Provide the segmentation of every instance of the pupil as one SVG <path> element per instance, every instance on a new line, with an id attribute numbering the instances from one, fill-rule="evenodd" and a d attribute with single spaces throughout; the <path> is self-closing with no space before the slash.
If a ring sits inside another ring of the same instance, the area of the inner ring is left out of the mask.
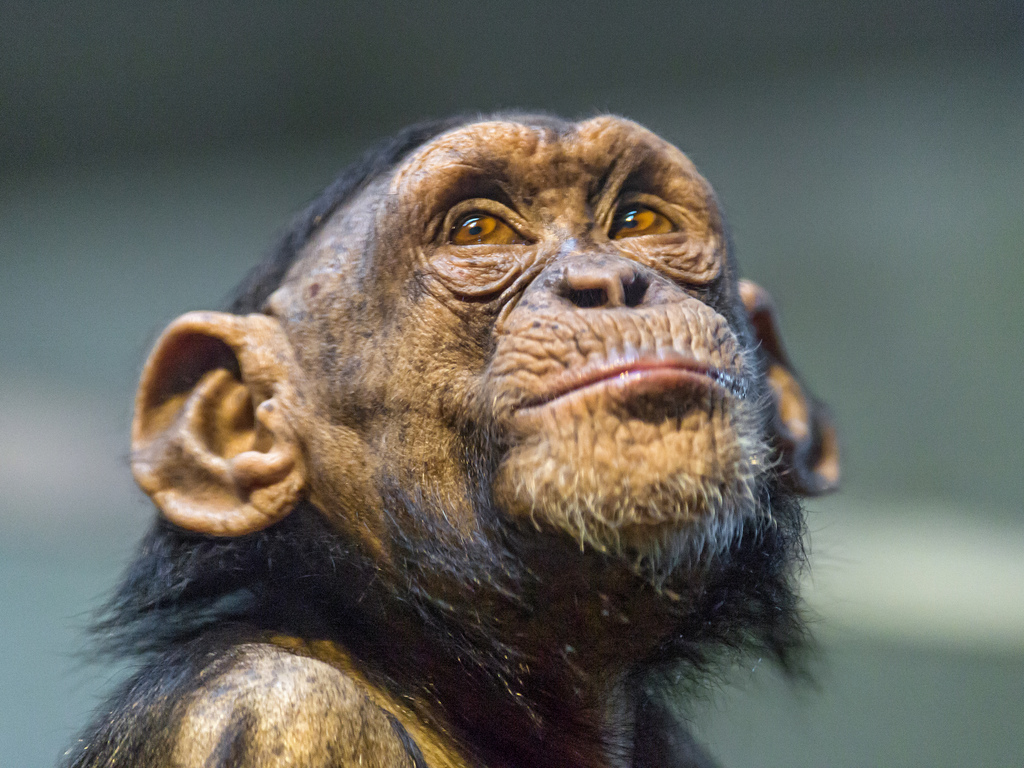
<path id="1" fill-rule="evenodd" d="M 623 226 L 627 228 L 635 228 L 639 224 L 637 211 L 632 211 L 625 216 Z"/>
<path id="2" fill-rule="evenodd" d="M 472 219 L 468 224 L 468 230 L 469 234 L 475 236 L 479 235 L 483 233 L 483 227 L 480 219 Z"/>

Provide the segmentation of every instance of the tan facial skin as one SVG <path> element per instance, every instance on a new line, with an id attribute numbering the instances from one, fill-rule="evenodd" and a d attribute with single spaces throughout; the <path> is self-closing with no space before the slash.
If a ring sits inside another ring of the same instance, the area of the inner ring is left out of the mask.
<path id="1" fill-rule="evenodd" d="M 568 133 L 512 122 L 475 123 L 429 142 L 323 224 L 261 315 L 243 318 L 217 313 L 188 314 L 168 330 L 143 373 L 133 437 L 135 476 L 170 519 L 187 528 L 230 536 L 264 527 L 285 515 L 302 494 L 382 556 L 382 503 L 375 480 L 382 472 L 441 501 L 447 519 L 465 532 L 475 525 L 467 498 L 465 432 L 471 422 L 497 436 L 507 449 L 496 475 L 494 502 L 512 518 L 558 529 L 597 548 L 657 542 L 665 530 L 746 513 L 752 480 L 763 468 L 765 449 L 742 385 L 754 374 L 732 322 L 697 296 L 728 269 L 720 218 L 710 187 L 682 153 L 638 125 L 605 116 L 578 124 Z M 471 211 L 482 211 L 505 221 L 525 242 L 510 245 L 452 245 L 452 226 Z M 790 374 L 780 348 L 770 378 L 798 442 L 818 444 L 806 427 L 806 398 Z M 615 212 L 632 201 L 662 212 L 676 231 L 611 240 Z M 241 377 L 221 372 L 213 382 L 192 349 L 197 346 L 236 356 Z M 828 488 L 838 479 L 833 443 L 817 463 L 828 476 L 809 478 Z M 605 295 L 599 307 L 578 307 L 570 294 L 594 289 Z M 645 286 L 634 307 L 622 291 L 633 280 Z M 751 307 L 761 289 L 743 284 Z M 722 295 L 735 289 L 727 278 Z"/>
<path id="2" fill-rule="evenodd" d="M 385 567 L 391 564 L 382 477 L 433 501 L 424 507 L 467 536 L 475 532 L 471 463 L 480 460 L 493 470 L 492 503 L 508 522 L 544 536 L 570 537 L 585 548 L 640 558 L 656 555 L 697 534 L 729 536 L 731 527 L 757 510 L 752 496 L 769 459 L 763 412 L 747 392 L 758 375 L 745 308 L 768 355 L 767 377 L 775 403 L 770 428 L 780 439 L 782 469 L 800 492 L 824 492 L 839 480 L 834 432 L 789 371 L 763 290 L 734 277 L 712 190 L 682 153 L 633 122 L 602 116 L 559 132 L 543 123 L 506 121 L 470 124 L 431 140 L 324 222 L 259 316 L 192 313 L 166 330 L 143 373 L 133 430 L 133 472 L 167 518 L 179 526 L 214 535 L 239 535 L 269 526 L 306 498 Z M 520 243 L 456 245 L 452 232 L 474 211 L 494 216 L 512 228 Z M 615 217 L 629 204 L 643 204 L 672 223 L 668 232 L 615 239 Z"/>
<path id="3" fill-rule="evenodd" d="M 719 218 L 709 187 L 683 155 L 637 125 L 608 117 L 581 123 L 571 137 L 512 123 L 475 124 L 437 139 L 410 157 L 386 183 L 371 189 L 328 221 L 269 305 L 295 349 L 306 407 L 295 414 L 310 466 L 309 493 L 315 504 L 346 522 L 361 514 L 363 527 L 375 473 L 385 470 L 444 499 L 449 517 L 467 529 L 474 524 L 466 503 L 458 421 L 464 411 L 486 422 L 512 445 L 498 472 L 495 500 L 509 515 L 562 529 L 575 538 L 603 547 L 621 534 L 641 541 L 653 526 L 691 522 L 702 516 L 733 514 L 749 496 L 750 467 L 762 459 L 762 446 L 743 422 L 745 402 L 706 377 L 682 368 L 710 366 L 739 381 L 751 373 L 727 319 L 687 292 L 687 286 L 703 286 L 721 273 L 725 256 Z M 528 242 L 514 245 L 452 245 L 449 233 L 461 215 L 479 209 L 503 219 Z M 608 229 L 616 210 L 630 199 L 656 206 L 676 225 L 677 232 L 612 241 Z M 638 307 L 610 294 L 606 306 L 581 309 L 558 293 L 576 284 L 614 292 L 624 269 L 648 284 Z M 635 383 L 615 375 L 533 407 L 529 403 L 615 367 L 634 372 Z M 501 181 L 504 203 L 483 195 L 496 175 Z M 381 191 L 386 207 L 403 212 L 400 219 L 380 210 Z M 661 376 L 637 368 L 662 364 Z M 363 257 L 372 239 L 376 262 Z"/>

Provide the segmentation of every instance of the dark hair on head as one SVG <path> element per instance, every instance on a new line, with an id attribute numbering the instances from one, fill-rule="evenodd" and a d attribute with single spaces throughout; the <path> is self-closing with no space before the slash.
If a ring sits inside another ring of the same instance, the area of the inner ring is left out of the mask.
<path id="1" fill-rule="evenodd" d="M 250 271 L 236 288 L 228 305 L 229 312 L 244 314 L 260 311 L 265 301 L 279 286 L 301 250 L 312 235 L 333 212 L 352 198 L 368 183 L 392 168 L 412 151 L 440 134 L 466 123 L 467 117 L 455 116 L 408 126 L 369 149 L 355 162 L 350 165 L 303 211 L 295 217 L 268 257 Z"/>

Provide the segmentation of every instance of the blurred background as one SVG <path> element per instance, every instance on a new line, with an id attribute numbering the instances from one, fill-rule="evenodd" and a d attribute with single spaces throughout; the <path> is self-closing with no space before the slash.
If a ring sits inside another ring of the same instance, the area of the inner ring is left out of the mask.
<path id="1" fill-rule="evenodd" d="M 273 3 L 4 0 L 0 2 L 0 690 L 0 767 L 52 766 L 117 672 L 77 661 L 87 614 L 110 588 L 153 513 L 130 479 L 126 460 L 131 402 L 143 356 L 163 324 L 187 309 L 219 307 L 234 283 L 265 251 L 287 219 L 371 141 L 411 121 L 456 112 L 522 107 L 577 117 L 610 110 L 637 119 L 686 150 L 715 187 L 731 224 L 742 270 L 775 294 L 791 355 L 818 393 L 833 405 L 844 440 L 844 492 L 809 504 L 812 562 L 806 588 L 823 650 L 817 689 L 792 689 L 756 659 L 694 714 L 699 733 L 727 766 L 1024 766 L 1024 50 L 1024 5 L 1019 1 L 834 0 L 830 2 L 595 2 Z"/>

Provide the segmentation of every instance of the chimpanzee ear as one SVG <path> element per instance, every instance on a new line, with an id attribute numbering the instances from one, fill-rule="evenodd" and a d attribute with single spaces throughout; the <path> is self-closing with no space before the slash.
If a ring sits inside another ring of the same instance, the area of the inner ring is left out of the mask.
<path id="1" fill-rule="evenodd" d="M 171 522 L 189 530 L 221 536 L 240 535 L 261 529 L 284 517 L 297 502 L 306 480 L 299 442 L 288 417 L 295 398 L 291 375 L 294 365 L 291 348 L 277 320 L 263 315 L 240 316 L 216 312 L 196 312 L 179 317 L 163 332 L 144 367 L 136 400 L 133 425 L 131 463 L 136 481 Z"/>
<path id="2" fill-rule="evenodd" d="M 767 291 L 749 280 L 739 280 L 739 290 L 753 329 L 767 360 L 767 378 L 775 404 L 772 427 L 779 439 L 783 479 L 796 491 L 804 495 L 819 495 L 836 490 L 840 477 L 838 440 L 833 420 L 826 406 L 811 395 L 798 380 L 784 350 L 778 330 L 773 302 Z"/>

